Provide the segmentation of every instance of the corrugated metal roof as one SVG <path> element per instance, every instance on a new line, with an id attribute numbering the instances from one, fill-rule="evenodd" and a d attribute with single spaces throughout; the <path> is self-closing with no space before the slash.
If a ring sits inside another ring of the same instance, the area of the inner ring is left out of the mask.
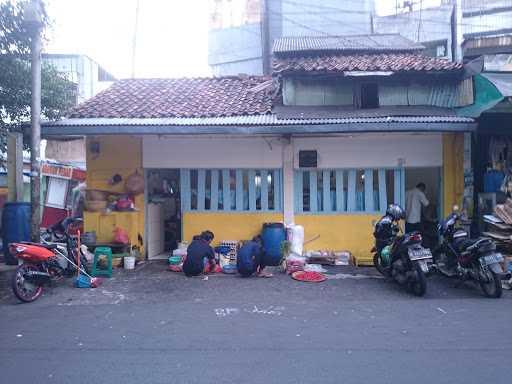
<path id="1" fill-rule="evenodd" d="M 106 126 L 186 126 L 190 127 L 197 126 L 276 126 L 331 124 L 374 123 L 470 123 L 475 121 L 470 118 L 455 116 L 393 116 L 365 117 L 361 116 L 341 118 L 286 118 L 280 119 L 274 114 L 258 115 L 225 117 L 197 118 L 87 118 L 75 118 L 67 119 L 55 122 L 44 122 L 43 127 L 76 127 L 95 126 L 99 127 Z"/>
<path id="2" fill-rule="evenodd" d="M 320 36 L 310 37 L 306 36 L 300 37 L 283 37 L 275 40 L 273 47 L 273 51 L 275 55 L 280 55 L 309 52 L 340 52 L 353 51 L 376 52 L 393 52 L 416 51 L 426 49 L 423 45 L 412 41 L 398 34 L 374 34 L 370 35 L 338 36 Z"/>
<path id="3" fill-rule="evenodd" d="M 279 120 L 298 119 L 304 120 L 317 119 L 327 119 L 370 118 L 405 117 L 432 116 L 437 118 L 446 117 L 453 117 L 457 115 L 454 110 L 450 108 L 446 108 L 427 106 L 382 106 L 378 108 L 366 109 L 359 109 L 352 106 L 275 106 L 273 112 Z"/>

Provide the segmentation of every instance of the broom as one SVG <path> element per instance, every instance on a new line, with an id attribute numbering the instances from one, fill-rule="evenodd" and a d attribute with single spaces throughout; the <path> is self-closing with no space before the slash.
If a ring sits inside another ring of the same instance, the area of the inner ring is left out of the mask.
<path id="1" fill-rule="evenodd" d="M 69 260 L 77 269 L 77 273 L 76 286 L 79 288 L 95 288 L 99 286 L 102 280 L 99 278 L 90 276 L 85 270 L 81 270 L 80 265 L 81 260 L 80 253 L 81 252 L 80 245 L 80 232 L 78 229 L 77 234 L 77 264 L 75 264 Z"/>

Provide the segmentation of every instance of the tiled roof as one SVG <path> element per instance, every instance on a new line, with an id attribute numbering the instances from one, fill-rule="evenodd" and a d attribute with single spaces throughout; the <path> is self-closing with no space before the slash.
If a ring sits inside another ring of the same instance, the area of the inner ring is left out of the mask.
<path id="1" fill-rule="evenodd" d="M 277 74 L 281 73 L 298 72 L 337 73 L 351 71 L 386 71 L 407 73 L 422 72 L 454 72 L 461 71 L 463 67 L 462 63 L 451 62 L 443 59 L 426 56 L 418 54 L 396 53 L 384 53 L 380 54 L 372 54 L 346 55 L 336 54 L 312 56 L 292 57 L 274 57 L 273 62 L 273 72 Z"/>
<path id="2" fill-rule="evenodd" d="M 322 52 L 326 53 L 341 52 L 347 53 L 356 51 L 361 52 L 407 52 L 423 50 L 425 47 L 406 38 L 398 34 L 373 34 L 371 35 L 337 36 L 295 37 L 283 37 L 275 40 L 273 47 L 273 51 L 274 55 L 279 56 L 308 52 Z"/>
<path id="3" fill-rule="evenodd" d="M 132 79 L 120 80 L 107 89 L 72 110 L 68 117 L 73 118 L 177 118 L 222 117 L 246 115 L 270 114 L 273 100 L 274 88 L 271 78 L 256 76 L 251 77 L 191 78 L 169 79 Z"/>

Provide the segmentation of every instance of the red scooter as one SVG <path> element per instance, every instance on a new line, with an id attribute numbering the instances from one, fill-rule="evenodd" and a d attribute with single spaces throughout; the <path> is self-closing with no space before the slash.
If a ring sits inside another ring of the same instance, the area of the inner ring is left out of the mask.
<path id="1" fill-rule="evenodd" d="M 61 227 L 65 228 L 62 239 L 65 243 L 43 243 L 32 243 L 28 242 L 14 243 L 9 244 L 10 253 L 23 262 L 17 268 L 13 276 L 11 285 L 13 292 L 18 299 L 23 302 L 32 302 L 39 298 L 42 294 L 44 285 L 51 286 L 53 282 L 61 279 L 66 276 L 72 276 L 76 274 L 79 264 L 81 270 L 88 274 L 87 261 L 81 251 L 78 257 L 77 240 L 69 235 L 70 230 L 80 224 L 83 220 L 79 219 L 67 218 L 60 223 Z"/>

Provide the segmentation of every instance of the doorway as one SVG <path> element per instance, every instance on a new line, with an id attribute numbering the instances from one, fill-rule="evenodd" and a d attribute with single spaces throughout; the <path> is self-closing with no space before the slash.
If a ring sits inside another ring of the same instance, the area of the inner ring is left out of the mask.
<path id="1" fill-rule="evenodd" d="M 180 174 L 179 169 L 150 169 L 146 171 L 147 196 L 146 194 L 147 203 L 146 208 L 147 251 L 148 259 L 167 259 L 174 249 L 176 249 L 182 238 L 182 220 L 180 194 Z"/>
<path id="2" fill-rule="evenodd" d="M 439 167 L 420 167 L 418 168 L 405 168 L 405 187 L 406 191 L 414 189 L 418 183 L 424 183 L 426 187 L 425 195 L 429 201 L 429 205 L 422 211 L 422 232 L 424 240 L 424 246 L 431 247 L 437 243 L 437 225 L 442 217 L 443 210 L 442 189 L 442 169 Z"/>

